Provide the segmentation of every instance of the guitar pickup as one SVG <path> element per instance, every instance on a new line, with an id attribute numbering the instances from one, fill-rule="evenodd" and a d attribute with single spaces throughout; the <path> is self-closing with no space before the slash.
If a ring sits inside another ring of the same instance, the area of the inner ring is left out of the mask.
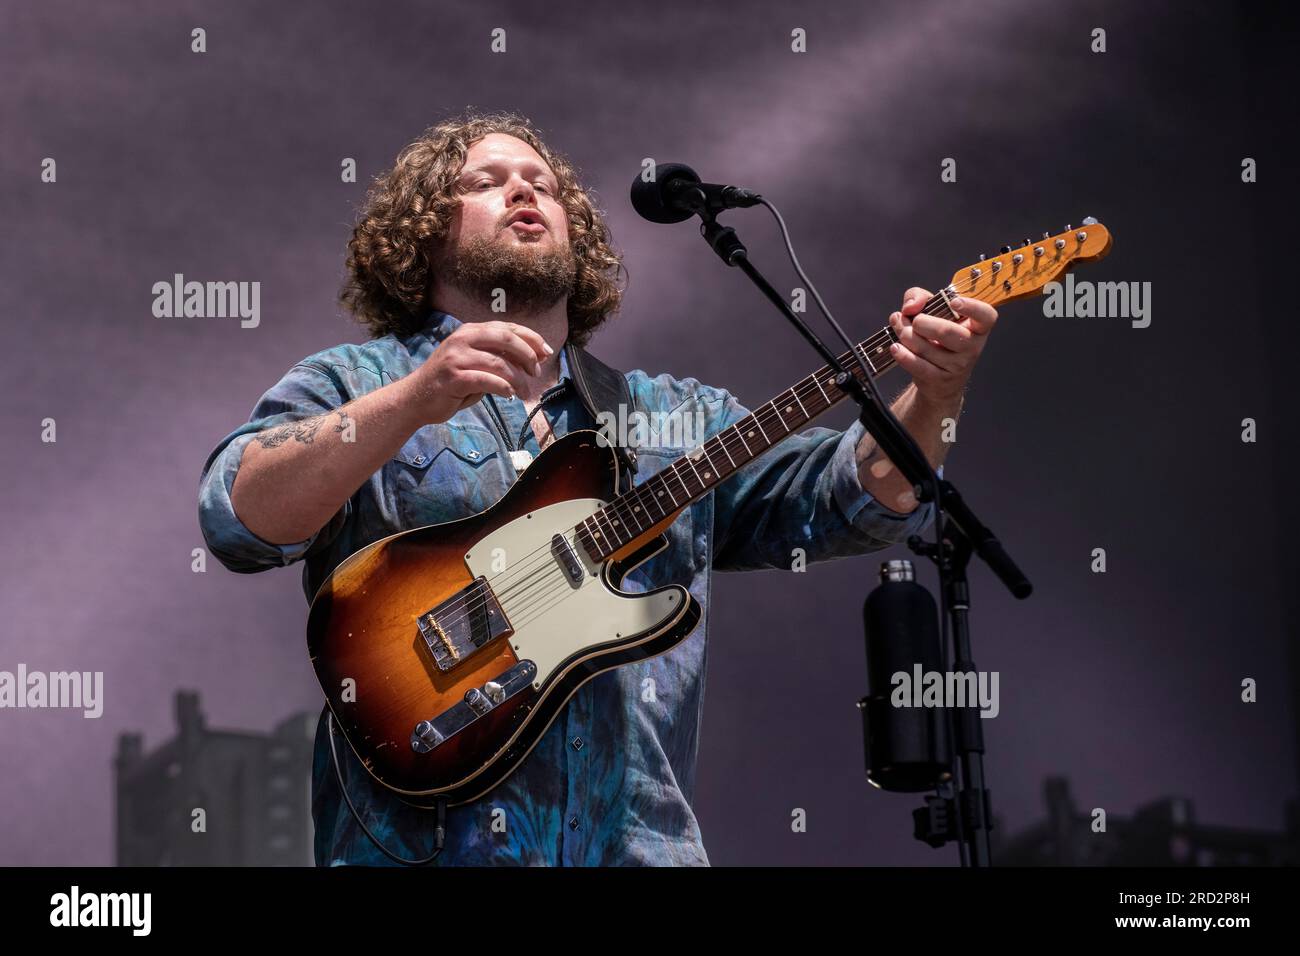
<path id="1" fill-rule="evenodd" d="M 551 543 L 551 550 L 553 555 L 559 563 L 572 584 L 576 587 L 581 586 L 585 576 L 585 569 L 569 541 L 564 535 L 557 533 L 552 536 Z"/>

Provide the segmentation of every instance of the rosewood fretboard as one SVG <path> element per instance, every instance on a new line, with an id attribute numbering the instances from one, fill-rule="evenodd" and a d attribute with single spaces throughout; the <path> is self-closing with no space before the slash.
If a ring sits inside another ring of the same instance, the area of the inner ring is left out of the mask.
<path id="1" fill-rule="evenodd" d="M 604 560 L 709 491 L 720 482 L 842 400 L 847 396 L 835 383 L 836 373 L 828 366 L 824 366 L 724 430 L 705 441 L 643 483 L 628 490 L 576 527 L 576 536 L 593 560 Z M 895 364 L 888 347 L 898 340 L 888 325 L 856 346 L 875 379 Z M 956 320 L 947 304 L 947 288 L 931 298 L 922 311 Z M 863 374 L 849 350 L 837 357 L 843 366 L 861 379 Z"/>

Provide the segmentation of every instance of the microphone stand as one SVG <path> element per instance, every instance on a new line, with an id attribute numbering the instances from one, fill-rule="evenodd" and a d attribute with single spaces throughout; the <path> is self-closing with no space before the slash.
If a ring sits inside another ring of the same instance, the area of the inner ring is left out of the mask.
<path id="1" fill-rule="evenodd" d="M 714 204 L 700 200 L 694 210 L 702 218 L 701 235 L 727 266 L 739 267 L 837 374 L 836 385 L 858 402 L 860 420 L 893 464 L 911 481 L 919 503 L 934 502 L 941 546 L 924 542 L 913 534 L 907 542 L 913 552 L 930 558 L 936 564 L 956 646 L 956 673 L 974 672 L 969 623 L 970 591 L 965 571 L 972 553 L 980 556 L 1017 599 L 1029 596 L 1033 587 L 989 529 L 982 524 L 951 483 L 937 475 L 913 439 L 882 400 L 872 396 L 856 376 L 852 375 L 753 265 L 734 228 L 717 223 Z M 915 836 L 935 848 L 957 840 L 962 866 L 983 867 L 991 866 L 989 839 L 992 821 L 983 763 L 985 749 L 978 707 L 966 706 L 954 721 L 951 709 L 945 708 L 960 770 L 937 796 L 926 797 L 926 806 L 914 811 Z M 861 364 L 862 358 L 855 343 L 847 342 Z M 942 648 L 945 664 L 949 648 Z"/>

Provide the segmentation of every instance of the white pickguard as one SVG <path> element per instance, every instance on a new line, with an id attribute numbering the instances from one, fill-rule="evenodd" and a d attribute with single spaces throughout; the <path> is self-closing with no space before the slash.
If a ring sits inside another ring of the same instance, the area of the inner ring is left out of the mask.
<path id="1" fill-rule="evenodd" d="M 607 503 L 597 499 L 576 499 L 546 506 L 501 527 L 479 541 L 465 557 L 471 574 L 485 577 L 515 631 L 510 640 L 518 658 L 532 660 L 537 668 L 533 686 L 538 689 L 558 670 L 563 661 L 590 648 L 654 629 L 683 610 L 683 596 L 675 588 L 660 594 L 619 594 L 608 589 L 601 574 L 602 565 L 593 561 L 573 535 L 576 526 Z M 562 532 L 586 570 L 581 586 L 574 585 L 551 550 L 552 535 Z"/>

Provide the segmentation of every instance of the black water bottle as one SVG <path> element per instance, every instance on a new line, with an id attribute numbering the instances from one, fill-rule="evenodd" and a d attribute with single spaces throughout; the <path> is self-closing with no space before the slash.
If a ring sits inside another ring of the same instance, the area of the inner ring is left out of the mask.
<path id="1" fill-rule="evenodd" d="M 867 780 L 886 791 L 915 792 L 931 789 L 951 775 L 951 748 L 945 707 L 914 705 L 920 701 L 922 688 L 915 686 L 919 677 L 939 672 L 942 663 L 936 603 L 927 589 L 917 581 L 911 560 L 890 560 L 881 566 L 881 582 L 867 597 L 864 609 L 869 694 L 859 702 L 864 722 Z"/>

